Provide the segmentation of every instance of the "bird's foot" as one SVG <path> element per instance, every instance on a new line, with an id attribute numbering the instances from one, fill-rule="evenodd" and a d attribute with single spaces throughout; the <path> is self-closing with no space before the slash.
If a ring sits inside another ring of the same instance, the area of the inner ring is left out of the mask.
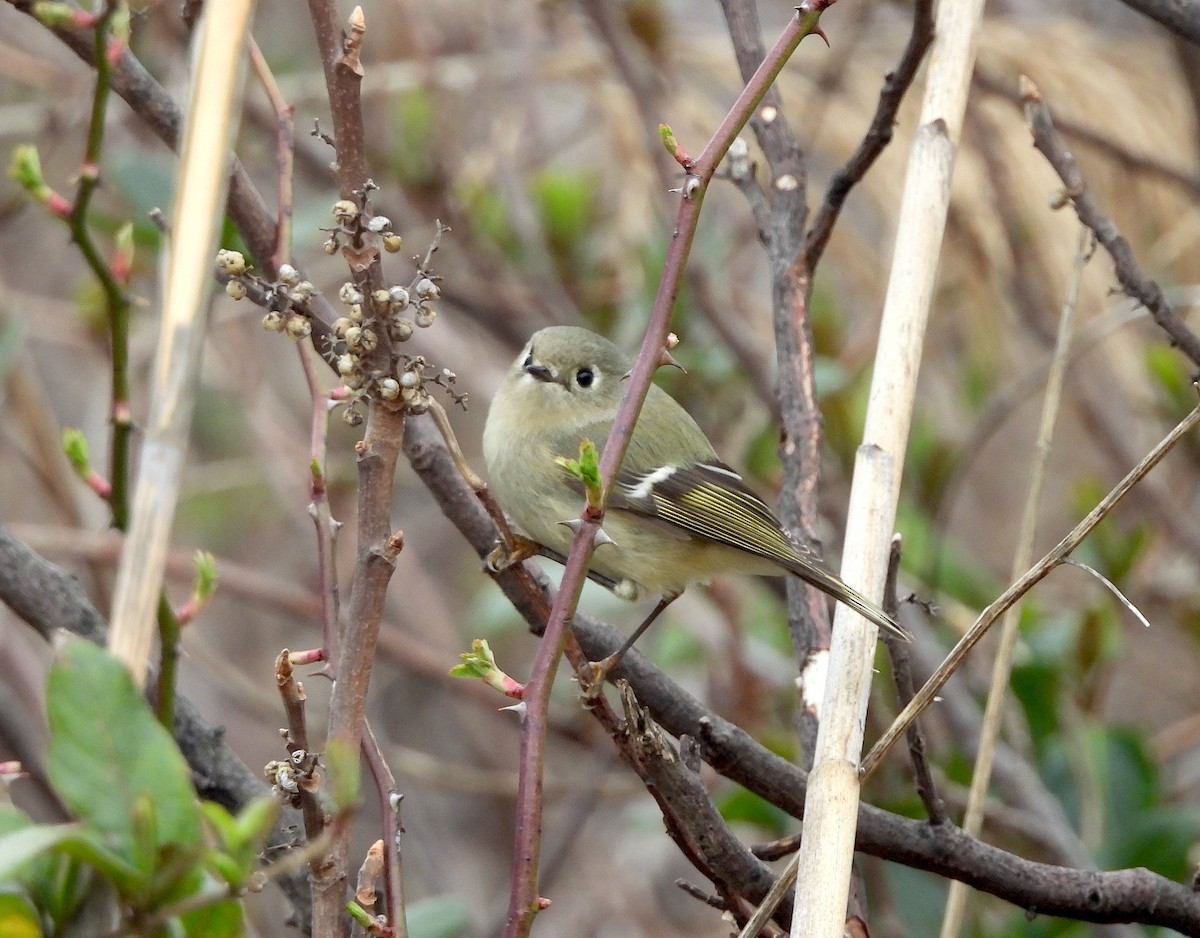
<path id="1" fill-rule="evenodd" d="M 594 700 L 601 695 L 604 684 L 609 678 L 612 672 L 620 663 L 624 653 L 616 653 L 598 661 L 589 661 L 578 676 L 582 693 L 585 699 Z"/>
<path id="2" fill-rule="evenodd" d="M 537 543 L 518 535 L 511 535 L 511 541 L 502 540 L 488 555 L 485 560 L 485 569 L 491 573 L 499 573 L 539 553 L 540 547 Z"/>

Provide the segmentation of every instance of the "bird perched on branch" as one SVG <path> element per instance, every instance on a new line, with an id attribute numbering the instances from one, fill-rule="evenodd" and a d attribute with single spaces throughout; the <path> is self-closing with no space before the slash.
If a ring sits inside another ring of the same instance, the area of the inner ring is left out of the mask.
<path id="1" fill-rule="evenodd" d="M 739 474 L 721 461 L 706 436 L 687 412 L 662 389 L 652 384 L 608 500 L 603 526 L 612 543 L 601 543 L 592 554 L 589 570 L 625 599 L 658 595 L 661 602 L 627 642 L 617 658 L 687 586 L 723 573 L 799 576 L 880 627 L 906 640 L 909 634 L 879 606 L 842 581 L 812 550 L 791 540 L 767 504 L 748 487 Z M 509 369 L 490 406 L 482 442 L 491 485 L 500 506 L 529 539 L 565 557 L 574 535 L 565 522 L 579 517 L 583 503 L 584 484 L 560 464 L 562 458 L 576 456 L 585 438 L 604 449 L 632 363 L 611 341 L 580 327 L 550 327 L 535 333 Z"/>

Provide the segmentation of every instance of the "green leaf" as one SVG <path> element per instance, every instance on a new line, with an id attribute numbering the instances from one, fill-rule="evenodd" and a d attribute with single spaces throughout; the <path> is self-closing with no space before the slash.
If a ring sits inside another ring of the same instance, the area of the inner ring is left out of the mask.
<path id="1" fill-rule="evenodd" d="M 21 868 L 26 864 L 42 856 L 48 851 L 78 836 L 80 829 L 79 824 L 64 824 L 45 826 L 31 824 L 29 826 L 7 833 L 0 837 L 0 881 L 17 877 Z M 1 928 L 0 934 L 7 934 Z"/>
<path id="2" fill-rule="evenodd" d="M 275 798 L 263 797 L 252 801 L 235 817 L 219 804 L 207 801 L 202 807 L 212 835 L 216 839 L 217 848 L 206 851 L 206 865 L 221 881 L 235 888 L 241 888 L 258 867 L 261 848 L 279 813 L 281 806 Z"/>
<path id="3" fill-rule="evenodd" d="M 547 242 L 553 254 L 560 260 L 569 260 L 577 256 L 583 241 L 594 223 L 597 188 L 595 180 L 591 175 L 572 171 L 546 170 L 536 174 L 532 182 L 532 193 Z"/>
<path id="4" fill-rule="evenodd" d="M 198 909 L 191 910 L 179 918 L 189 938 L 241 938 L 245 933 L 243 908 L 241 903 L 234 900 L 226 899 Z"/>
<path id="5" fill-rule="evenodd" d="M 358 803 L 359 775 L 358 749 L 347 746 L 344 739 L 332 739 L 327 744 L 323 759 L 327 769 L 328 786 L 326 790 L 333 805 L 339 812 L 351 810 Z"/>
<path id="6" fill-rule="evenodd" d="M 231 841 L 231 846 L 253 846 L 257 849 L 265 841 L 281 811 L 281 805 L 278 799 L 266 796 L 252 800 L 240 811 L 235 820 L 235 839 Z"/>
<path id="7" fill-rule="evenodd" d="M 739 786 L 732 786 L 723 795 L 719 795 L 715 803 L 723 818 L 728 822 L 736 822 L 754 824 L 770 832 L 776 836 L 783 836 L 787 831 L 790 821 L 786 813 L 772 805 L 759 796 Z"/>
<path id="8" fill-rule="evenodd" d="M 148 881 L 148 872 L 134 867 L 128 858 L 115 852 L 107 842 L 110 838 L 98 831 L 82 827 L 77 836 L 64 841 L 61 847 L 62 852 L 92 867 L 107 877 L 122 894 L 128 895 L 142 888 Z"/>
<path id="9" fill-rule="evenodd" d="M 465 933 L 470 922 L 466 906 L 461 900 L 448 896 L 439 896 L 424 899 L 408 906 L 406 919 L 409 938 L 461 938 Z"/>
<path id="10" fill-rule="evenodd" d="M 101 649 L 83 640 L 72 640 L 61 646 L 48 679 L 48 713 L 52 736 L 47 760 L 50 782 L 73 814 L 99 833 L 124 860 L 135 861 L 139 839 L 160 848 L 169 844 L 192 847 L 200 845 L 200 810 L 185 762 L 169 733 L 160 726 L 121 663 Z"/>
<path id="11" fill-rule="evenodd" d="M 577 461 L 566 457 L 555 457 L 555 463 L 583 483 L 586 491 L 589 506 L 599 507 L 602 485 L 599 467 L 599 454 L 596 446 L 590 439 L 584 438 L 580 444 L 580 456 Z"/>
<path id="12" fill-rule="evenodd" d="M 43 932 L 37 911 L 25 896 L 15 893 L 0 893 L 0 934 L 8 938 L 41 938 Z"/>

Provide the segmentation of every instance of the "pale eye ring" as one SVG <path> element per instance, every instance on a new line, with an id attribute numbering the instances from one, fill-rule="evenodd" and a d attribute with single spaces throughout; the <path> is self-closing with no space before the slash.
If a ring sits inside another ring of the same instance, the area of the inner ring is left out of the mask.
<path id="1" fill-rule="evenodd" d="M 595 373 L 591 367 L 583 367 L 578 370 L 575 377 L 576 383 L 582 388 L 587 389 L 593 385 L 595 378 Z"/>

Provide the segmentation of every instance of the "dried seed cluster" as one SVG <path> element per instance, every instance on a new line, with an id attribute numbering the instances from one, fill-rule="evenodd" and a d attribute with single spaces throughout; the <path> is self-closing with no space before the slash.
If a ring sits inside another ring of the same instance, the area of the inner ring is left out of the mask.
<path id="1" fill-rule="evenodd" d="M 334 223 L 324 247 L 327 253 L 341 252 L 360 279 L 343 282 L 336 295 L 343 308 L 318 347 L 352 393 L 343 416 L 348 424 L 357 425 L 364 420 L 358 406 L 364 397 L 393 402 L 415 414 L 425 413 L 433 403 L 428 385 L 439 385 L 455 403 L 465 407 L 467 396 L 454 391 L 455 373 L 431 366 L 423 356 L 404 353 L 400 348 L 412 338 L 416 330 L 432 326 L 438 313 L 434 305 L 442 293 L 428 266 L 444 228 L 439 224 L 437 235 L 422 259 L 415 259 L 417 270 L 410 283 L 371 290 L 367 283 L 367 271 L 379 256 L 379 246 L 394 254 L 402 245 L 387 216 L 372 214 L 367 197 L 376 187 L 370 182 L 351 199 L 340 199 L 331 207 Z M 281 265 L 277 281 L 269 282 L 255 276 L 240 253 L 222 250 L 217 255 L 217 267 L 227 280 L 226 292 L 236 300 L 249 296 L 268 309 L 262 324 L 268 331 L 285 331 L 297 339 L 311 335 L 313 320 L 304 302 L 318 291 L 290 265 Z"/>
<path id="2" fill-rule="evenodd" d="M 366 296 L 357 284 L 347 281 L 338 290 L 338 298 L 345 308 L 345 314 L 334 321 L 332 328 L 334 343 L 330 350 L 336 368 L 347 387 L 364 394 L 373 394 L 385 401 L 401 401 L 411 413 L 420 414 L 428 410 L 431 401 L 425 386 L 428 379 L 448 389 L 456 376 L 445 368 L 435 376 L 428 375 L 429 366 L 424 356 L 402 353 L 398 347 L 410 340 L 417 329 L 432 326 L 437 314 L 432 302 L 441 294 L 437 285 L 426 271 L 419 271 L 410 284 L 377 289 Z M 391 368 L 383 371 L 375 353 L 382 336 L 386 336 L 391 350 Z M 355 426 L 361 419 L 351 403 L 344 417 Z M 465 395 L 453 395 L 457 403 L 465 403 Z"/>
<path id="3" fill-rule="evenodd" d="M 294 339 L 303 339 L 311 334 L 312 329 L 308 313 L 295 305 L 304 303 L 318 292 L 310 281 L 301 279 L 299 272 L 290 264 L 281 265 L 277 281 L 268 281 L 256 275 L 240 252 L 222 249 L 216 255 L 217 270 L 226 276 L 225 293 L 236 301 L 250 296 L 267 310 L 262 321 L 263 327 L 269 331 L 285 332 Z"/>
<path id="4" fill-rule="evenodd" d="M 333 255 L 342 249 L 349 248 L 356 253 L 362 251 L 365 245 L 378 241 L 387 253 L 398 253 L 402 246 L 402 237 L 393 231 L 391 221 L 387 216 L 371 214 L 366 203 L 366 193 L 377 187 L 371 184 L 360 195 L 359 205 L 347 198 L 334 203 L 332 212 L 336 227 L 326 230 L 330 236 L 322 246 L 326 254 Z"/>

